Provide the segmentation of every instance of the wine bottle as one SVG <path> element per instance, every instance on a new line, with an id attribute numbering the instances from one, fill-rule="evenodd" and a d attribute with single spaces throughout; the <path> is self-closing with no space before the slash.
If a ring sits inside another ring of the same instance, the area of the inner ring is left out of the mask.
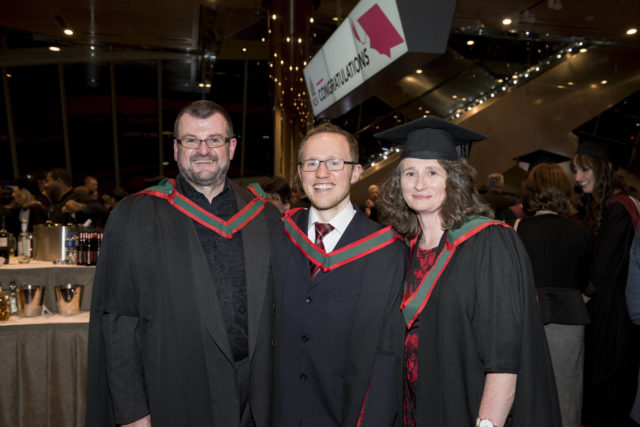
<path id="1" fill-rule="evenodd" d="M 3 215 L 2 220 L 2 226 L 0 229 L 0 263 L 9 264 L 10 252 L 10 246 L 9 241 L 10 237 L 9 233 L 5 228 L 5 218 Z"/>

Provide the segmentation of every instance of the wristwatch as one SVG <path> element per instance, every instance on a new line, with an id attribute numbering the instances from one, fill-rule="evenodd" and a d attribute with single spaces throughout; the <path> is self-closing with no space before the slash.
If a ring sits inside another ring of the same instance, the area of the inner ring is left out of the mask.
<path id="1" fill-rule="evenodd" d="M 490 419 L 486 418 L 481 419 L 479 416 L 476 420 L 476 422 L 475 426 L 478 427 L 499 427 L 493 423 Z"/>

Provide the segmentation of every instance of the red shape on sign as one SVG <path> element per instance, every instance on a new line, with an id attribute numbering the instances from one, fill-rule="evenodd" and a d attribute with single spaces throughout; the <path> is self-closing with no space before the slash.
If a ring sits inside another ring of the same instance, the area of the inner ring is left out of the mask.
<path id="1" fill-rule="evenodd" d="M 375 4 L 357 20 L 369 38 L 371 48 L 377 51 L 381 54 L 390 57 L 390 52 L 391 48 L 404 42 L 404 40 L 377 3 Z"/>

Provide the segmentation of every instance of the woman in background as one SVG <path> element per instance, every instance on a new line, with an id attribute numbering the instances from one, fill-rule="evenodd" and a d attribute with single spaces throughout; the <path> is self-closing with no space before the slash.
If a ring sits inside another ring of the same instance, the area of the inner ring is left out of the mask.
<path id="1" fill-rule="evenodd" d="M 587 427 L 610 426 L 622 427 L 638 425 L 629 416 L 637 386 L 640 357 L 640 330 L 630 320 L 626 305 L 625 290 L 629 260 L 629 253 L 639 215 L 637 194 L 615 173 L 616 161 L 615 150 L 620 147 L 620 143 L 589 135 L 582 135 L 577 152 L 572 161 L 572 169 L 576 174 L 575 179 L 580 191 L 580 211 L 582 217 L 595 234 L 593 260 L 590 273 L 591 289 L 587 290 L 593 296 L 588 305 L 591 323 L 585 330 L 585 357 L 583 422 Z"/>
<path id="2" fill-rule="evenodd" d="M 21 230 L 21 223 L 27 224 L 27 231 L 33 231 L 33 225 L 43 224 L 47 219 L 47 207 L 43 204 L 35 199 L 34 195 L 30 191 L 25 188 L 20 187 L 16 185 L 12 189 L 12 201 L 5 207 L 13 212 L 11 224 L 7 224 L 7 228 L 12 232 L 18 234 Z"/>
<path id="3" fill-rule="evenodd" d="M 584 356 L 584 326 L 590 322 L 582 293 L 587 289 L 592 253 L 592 235 L 589 228 L 577 220 L 567 218 L 573 211 L 570 201 L 573 193 L 571 182 L 562 168 L 555 164 L 540 164 L 529 172 L 523 184 L 523 208 L 528 212 L 529 216 L 516 222 L 515 227 L 529 255 L 532 264 L 540 309 L 553 365 L 564 427 L 579 427 L 581 418 Z"/>

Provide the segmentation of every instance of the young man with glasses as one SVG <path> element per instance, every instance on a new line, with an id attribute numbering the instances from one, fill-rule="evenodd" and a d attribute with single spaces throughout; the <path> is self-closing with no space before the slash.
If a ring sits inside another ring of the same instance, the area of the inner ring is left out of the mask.
<path id="1" fill-rule="evenodd" d="M 108 222 L 94 282 L 89 340 L 89 360 L 87 426 L 206 426 L 271 426 L 273 283 L 271 273 L 271 233 L 281 229 L 280 215 L 259 188 L 243 189 L 228 180 L 227 173 L 237 145 L 228 113 L 212 101 L 197 101 L 187 106 L 179 113 L 175 123 L 174 157 L 181 172 L 175 180 L 168 180 L 119 202 Z"/>
<path id="2" fill-rule="evenodd" d="M 372 221 L 350 202 L 350 188 L 359 178 L 362 168 L 358 163 L 358 149 L 356 140 L 351 134 L 331 124 L 323 124 L 309 131 L 302 141 L 298 153 L 298 172 L 302 186 L 311 203 L 310 209 L 289 210 L 284 217 L 285 235 L 274 265 L 276 300 L 276 346 L 274 424 L 279 427 L 392 426 L 396 418 L 401 396 L 401 372 L 404 326 L 399 306 L 408 249 L 393 231 Z"/>

